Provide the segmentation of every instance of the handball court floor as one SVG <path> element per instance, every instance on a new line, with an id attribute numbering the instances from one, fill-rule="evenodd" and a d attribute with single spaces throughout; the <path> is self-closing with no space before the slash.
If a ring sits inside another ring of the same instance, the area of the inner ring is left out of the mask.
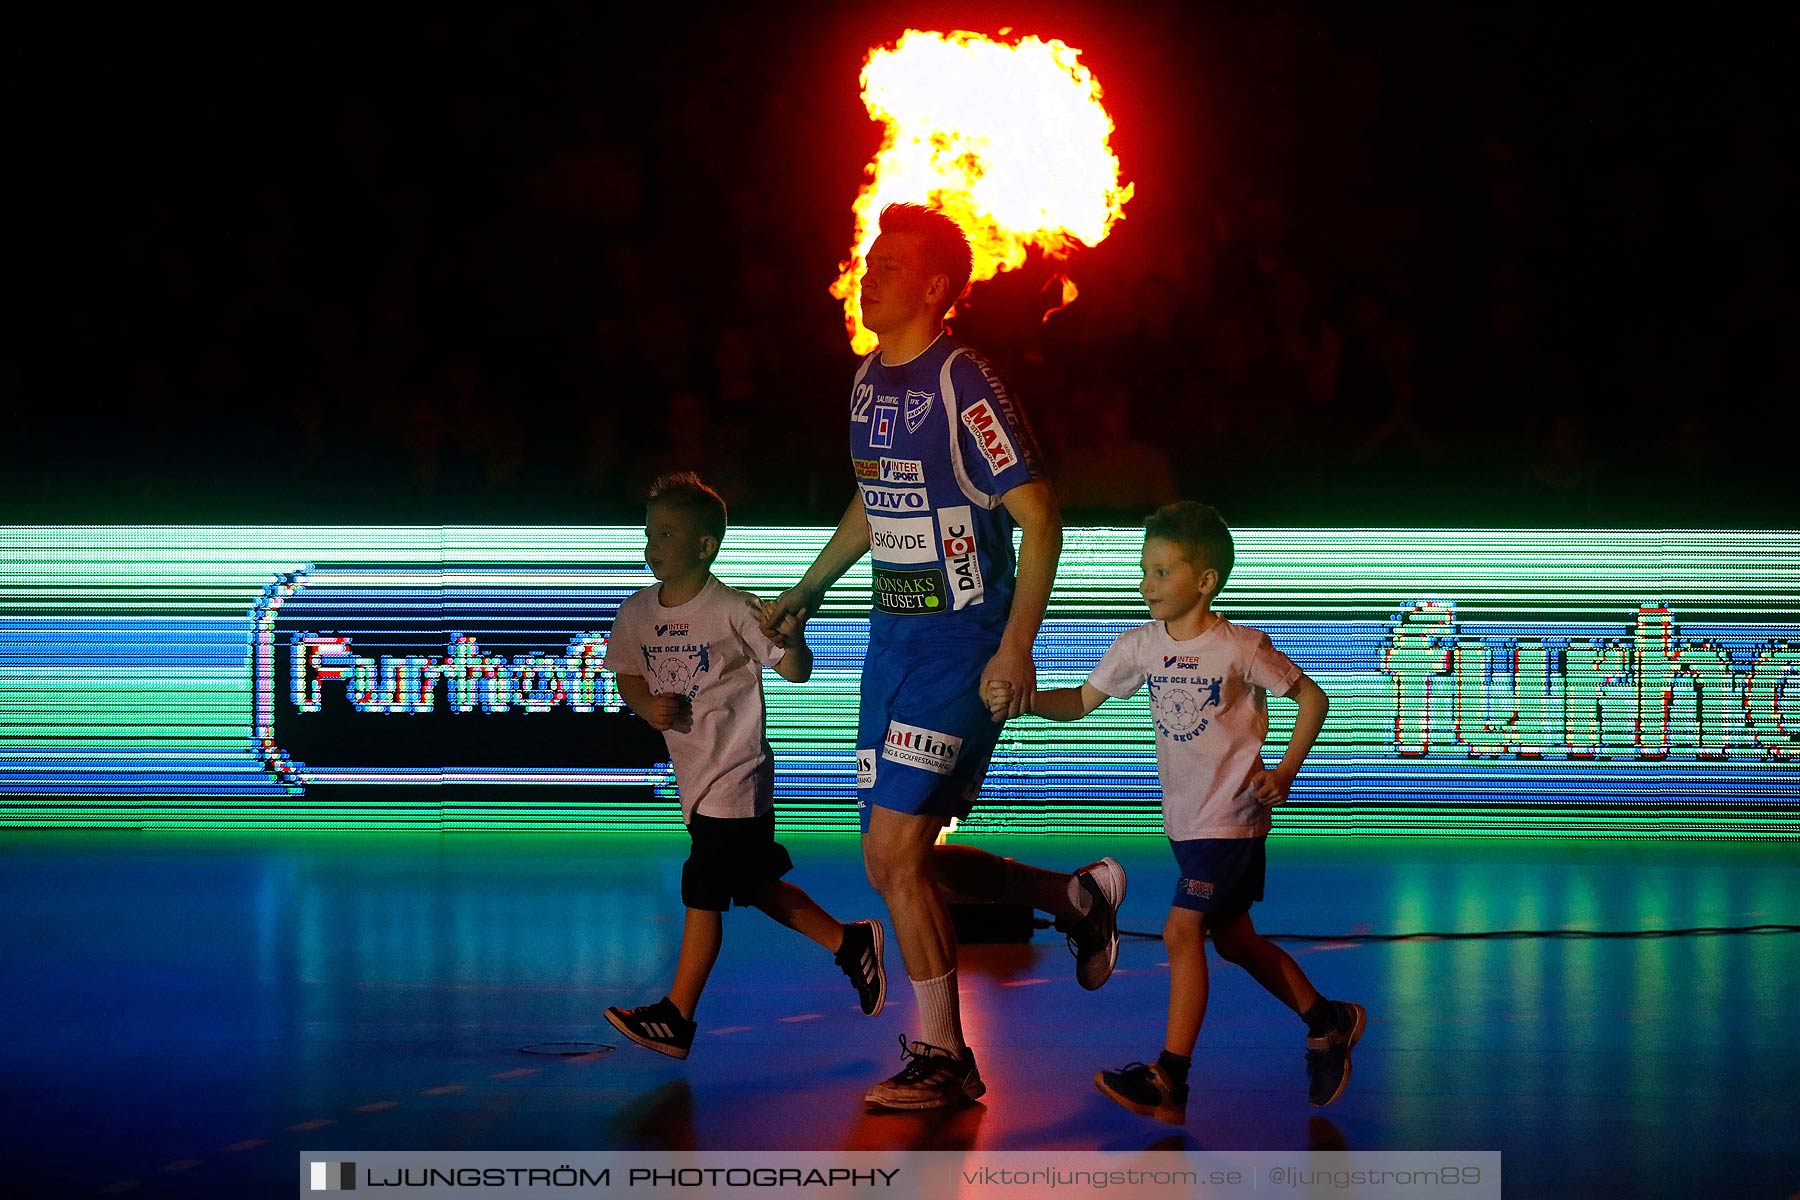
<path id="1" fill-rule="evenodd" d="M 679 937 L 682 835 L 236 834 L 10 831 L 0 835 L 4 1103 L 0 1140 L 8 1196 L 272 1196 L 293 1194 L 300 1150 L 919 1149 L 1499 1149 L 1508 1196 L 1788 1196 L 1800 1190 L 1800 936 L 1782 933 L 1603 939 L 1359 940 L 1357 935 L 1486 930 L 1639 930 L 1800 922 L 1796 843 L 1282 838 L 1272 840 L 1263 931 L 1325 935 L 1286 945 L 1326 993 L 1366 1003 L 1371 1018 L 1346 1096 L 1326 1111 L 1306 1105 L 1302 1027 L 1290 1013 L 1217 958 L 1185 1129 L 1120 1111 L 1091 1087 L 1095 1069 L 1155 1056 L 1163 1030 L 1167 975 L 1160 941 L 1127 936 L 1113 981 L 1095 994 L 1079 990 L 1061 937 L 1042 929 L 1029 944 L 965 946 L 961 963 L 966 1026 L 990 1090 L 985 1102 L 952 1112 L 900 1115 L 865 1112 L 862 1090 L 899 1067 L 897 1037 L 918 1031 L 899 953 L 890 936 L 888 1009 L 865 1019 L 829 956 L 754 912 L 731 913 L 691 1059 L 679 1063 L 625 1043 L 600 1018 L 605 1005 L 645 1003 L 664 994 Z M 1066 870 L 1110 851 L 1130 872 L 1123 928 L 1158 930 L 1175 878 L 1166 843 L 1152 838 L 969 838 L 970 843 Z M 786 834 L 798 882 L 843 920 L 883 913 L 865 881 L 854 837 Z M 523 1053 L 526 1045 L 581 1040 L 618 1048 L 578 1058 Z"/>

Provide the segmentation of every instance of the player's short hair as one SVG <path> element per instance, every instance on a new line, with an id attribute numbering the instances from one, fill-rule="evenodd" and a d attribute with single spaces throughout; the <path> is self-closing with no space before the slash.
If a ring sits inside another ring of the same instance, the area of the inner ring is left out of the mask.
<path id="1" fill-rule="evenodd" d="M 939 210 L 908 202 L 895 202 L 883 207 L 879 217 L 879 232 L 914 235 L 921 239 L 926 270 L 931 273 L 947 275 L 949 283 L 944 306 L 945 312 L 960 299 L 969 285 L 973 264 L 972 248 L 966 232 L 951 218 Z"/>
<path id="2" fill-rule="evenodd" d="M 694 471 L 683 471 L 659 475 L 652 484 L 646 497 L 646 505 L 665 504 L 693 517 L 705 532 L 722 543 L 727 527 L 727 506 L 718 493 L 704 483 Z"/>
<path id="3" fill-rule="evenodd" d="M 1227 525 L 1214 507 L 1194 501 L 1181 501 L 1163 506 L 1145 520 L 1146 536 L 1168 541 L 1180 546 L 1189 563 L 1199 570 L 1210 568 L 1218 572 L 1221 590 L 1229 578 L 1234 564 L 1235 550 L 1232 535 Z"/>

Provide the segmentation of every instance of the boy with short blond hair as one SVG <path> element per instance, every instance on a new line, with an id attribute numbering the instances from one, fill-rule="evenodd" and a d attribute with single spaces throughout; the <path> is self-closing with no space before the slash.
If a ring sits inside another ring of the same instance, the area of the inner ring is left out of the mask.
<path id="1" fill-rule="evenodd" d="M 659 583 L 636 592 L 620 605 L 604 659 L 629 707 L 666 736 L 693 850 L 683 868 L 681 890 L 687 920 L 670 994 L 654 1004 L 631 1009 L 607 1008 L 606 1019 L 623 1034 L 643 1047 L 683 1060 L 692 1046 L 696 1006 L 722 944 L 722 915 L 734 902 L 753 906 L 826 948 L 856 987 L 862 1012 L 872 1016 L 882 1009 L 886 992 L 882 927 L 876 920 L 841 924 L 801 889 L 781 879 L 793 866 L 786 849 L 774 839 L 773 756 L 766 739 L 761 667 L 768 666 L 793 683 L 810 678 L 814 655 L 803 637 L 808 611 L 791 612 L 780 626 L 781 645 L 763 634 L 761 600 L 725 585 L 710 573 L 727 525 L 723 500 L 690 472 L 659 477 L 648 496 L 645 559 Z"/>
<path id="2" fill-rule="evenodd" d="M 1340 1097 L 1350 1077 L 1350 1051 L 1362 1035 L 1367 1015 L 1361 1005 L 1322 998 L 1293 958 L 1255 931 L 1248 909 L 1263 898 L 1266 837 L 1271 827 L 1270 806 L 1282 802 L 1323 724 L 1329 703 L 1323 691 L 1261 631 L 1234 624 L 1210 606 L 1232 571 L 1235 554 L 1230 530 L 1212 507 L 1188 501 L 1165 506 L 1147 519 L 1140 589 L 1153 620 L 1118 637 L 1083 685 L 1037 693 L 1036 715 L 1066 722 L 1085 716 L 1110 698 L 1126 698 L 1148 683 L 1155 726 L 1165 825 L 1181 874 L 1164 931 L 1171 976 L 1166 1046 L 1156 1061 L 1096 1073 L 1096 1087 L 1124 1108 L 1177 1125 L 1185 1120 L 1189 1066 L 1207 1005 L 1209 983 L 1204 939 L 1209 932 L 1221 957 L 1241 967 L 1307 1023 L 1309 1099 L 1321 1107 Z M 1283 757 L 1273 769 L 1262 762 L 1269 692 L 1296 700 L 1300 711 Z M 995 714 L 1005 712 L 1011 698 L 1004 686 L 990 686 L 983 694 Z"/>

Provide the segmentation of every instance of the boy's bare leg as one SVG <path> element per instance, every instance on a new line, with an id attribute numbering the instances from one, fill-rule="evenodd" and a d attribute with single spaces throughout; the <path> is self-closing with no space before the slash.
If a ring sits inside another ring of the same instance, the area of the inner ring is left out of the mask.
<path id="1" fill-rule="evenodd" d="M 1205 914 L 1180 907 L 1171 907 L 1163 932 L 1170 968 L 1170 989 L 1165 1051 L 1183 1058 L 1191 1058 L 1203 1022 L 1208 1000 L 1209 980 L 1205 951 Z"/>
<path id="2" fill-rule="evenodd" d="M 909 977 L 916 982 L 941 978 L 956 968 L 956 943 L 948 907 L 932 863 L 932 848 L 943 821 L 941 817 L 925 814 L 905 814 L 877 806 L 872 809 L 869 827 L 863 838 L 864 857 L 870 883 L 887 904 Z"/>
<path id="3" fill-rule="evenodd" d="M 1296 1013 L 1304 1015 L 1318 1002 L 1320 995 L 1294 959 L 1278 946 L 1256 932 L 1249 912 L 1227 917 L 1215 917 L 1212 922 L 1212 935 L 1215 947 L 1224 960 L 1243 967 L 1260 985 Z"/>
<path id="4" fill-rule="evenodd" d="M 716 911 L 687 908 L 682 941 L 673 984 L 668 995 L 684 1018 L 693 1020 L 698 1001 L 717 958 L 722 944 L 722 913 Z"/>
<path id="5" fill-rule="evenodd" d="M 936 846 L 932 857 L 945 891 L 958 900 L 977 903 L 1022 903 L 1072 922 L 1086 914 L 1087 897 L 1072 874 L 1053 871 L 1007 859 L 965 844 Z"/>
<path id="6" fill-rule="evenodd" d="M 754 906 L 779 923 L 800 933 L 830 952 L 836 953 L 843 943 L 844 926 L 799 887 L 784 880 L 770 881 L 753 902 Z"/>

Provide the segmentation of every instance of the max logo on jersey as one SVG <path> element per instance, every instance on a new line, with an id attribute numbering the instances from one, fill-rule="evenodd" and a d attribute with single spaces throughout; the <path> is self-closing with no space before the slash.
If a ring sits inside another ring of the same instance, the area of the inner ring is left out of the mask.
<path id="1" fill-rule="evenodd" d="M 896 423 L 899 416 L 898 397 L 880 397 L 873 411 L 873 421 L 870 431 L 870 447 L 880 449 L 892 449 Z"/>
<path id="2" fill-rule="evenodd" d="M 937 517 L 946 570 L 954 593 L 953 610 L 959 611 L 966 607 L 984 602 L 984 582 L 979 563 L 978 544 L 974 532 L 972 511 L 967 505 L 940 509 Z"/>
<path id="3" fill-rule="evenodd" d="M 891 720 L 887 731 L 881 757 L 887 760 L 921 769 L 939 775 L 948 775 L 959 757 L 963 739 L 951 735 Z"/>
<path id="4" fill-rule="evenodd" d="M 905 419 L 909 433 L 916 433 L 929 414 L 935 397 L 935 393 L 908 390 L 905 399 Z"/>
<path id="5" fill-rule="evenodd" d="M 922 488 L 887 487 L 874 484 L 863 484 L 860 488 L 865 509 L 868 513 L 922 514 L 928 510 L 927 492 Z"/>
<path id="6" fill-rule="evenodd" d="M 963 423 L 975 437 L 979 449 L 994 474 L 998 475 L 1019 462 L 1018 455 L 988 397 L 984 397 L 963 412 L 961 418 Z"/>

